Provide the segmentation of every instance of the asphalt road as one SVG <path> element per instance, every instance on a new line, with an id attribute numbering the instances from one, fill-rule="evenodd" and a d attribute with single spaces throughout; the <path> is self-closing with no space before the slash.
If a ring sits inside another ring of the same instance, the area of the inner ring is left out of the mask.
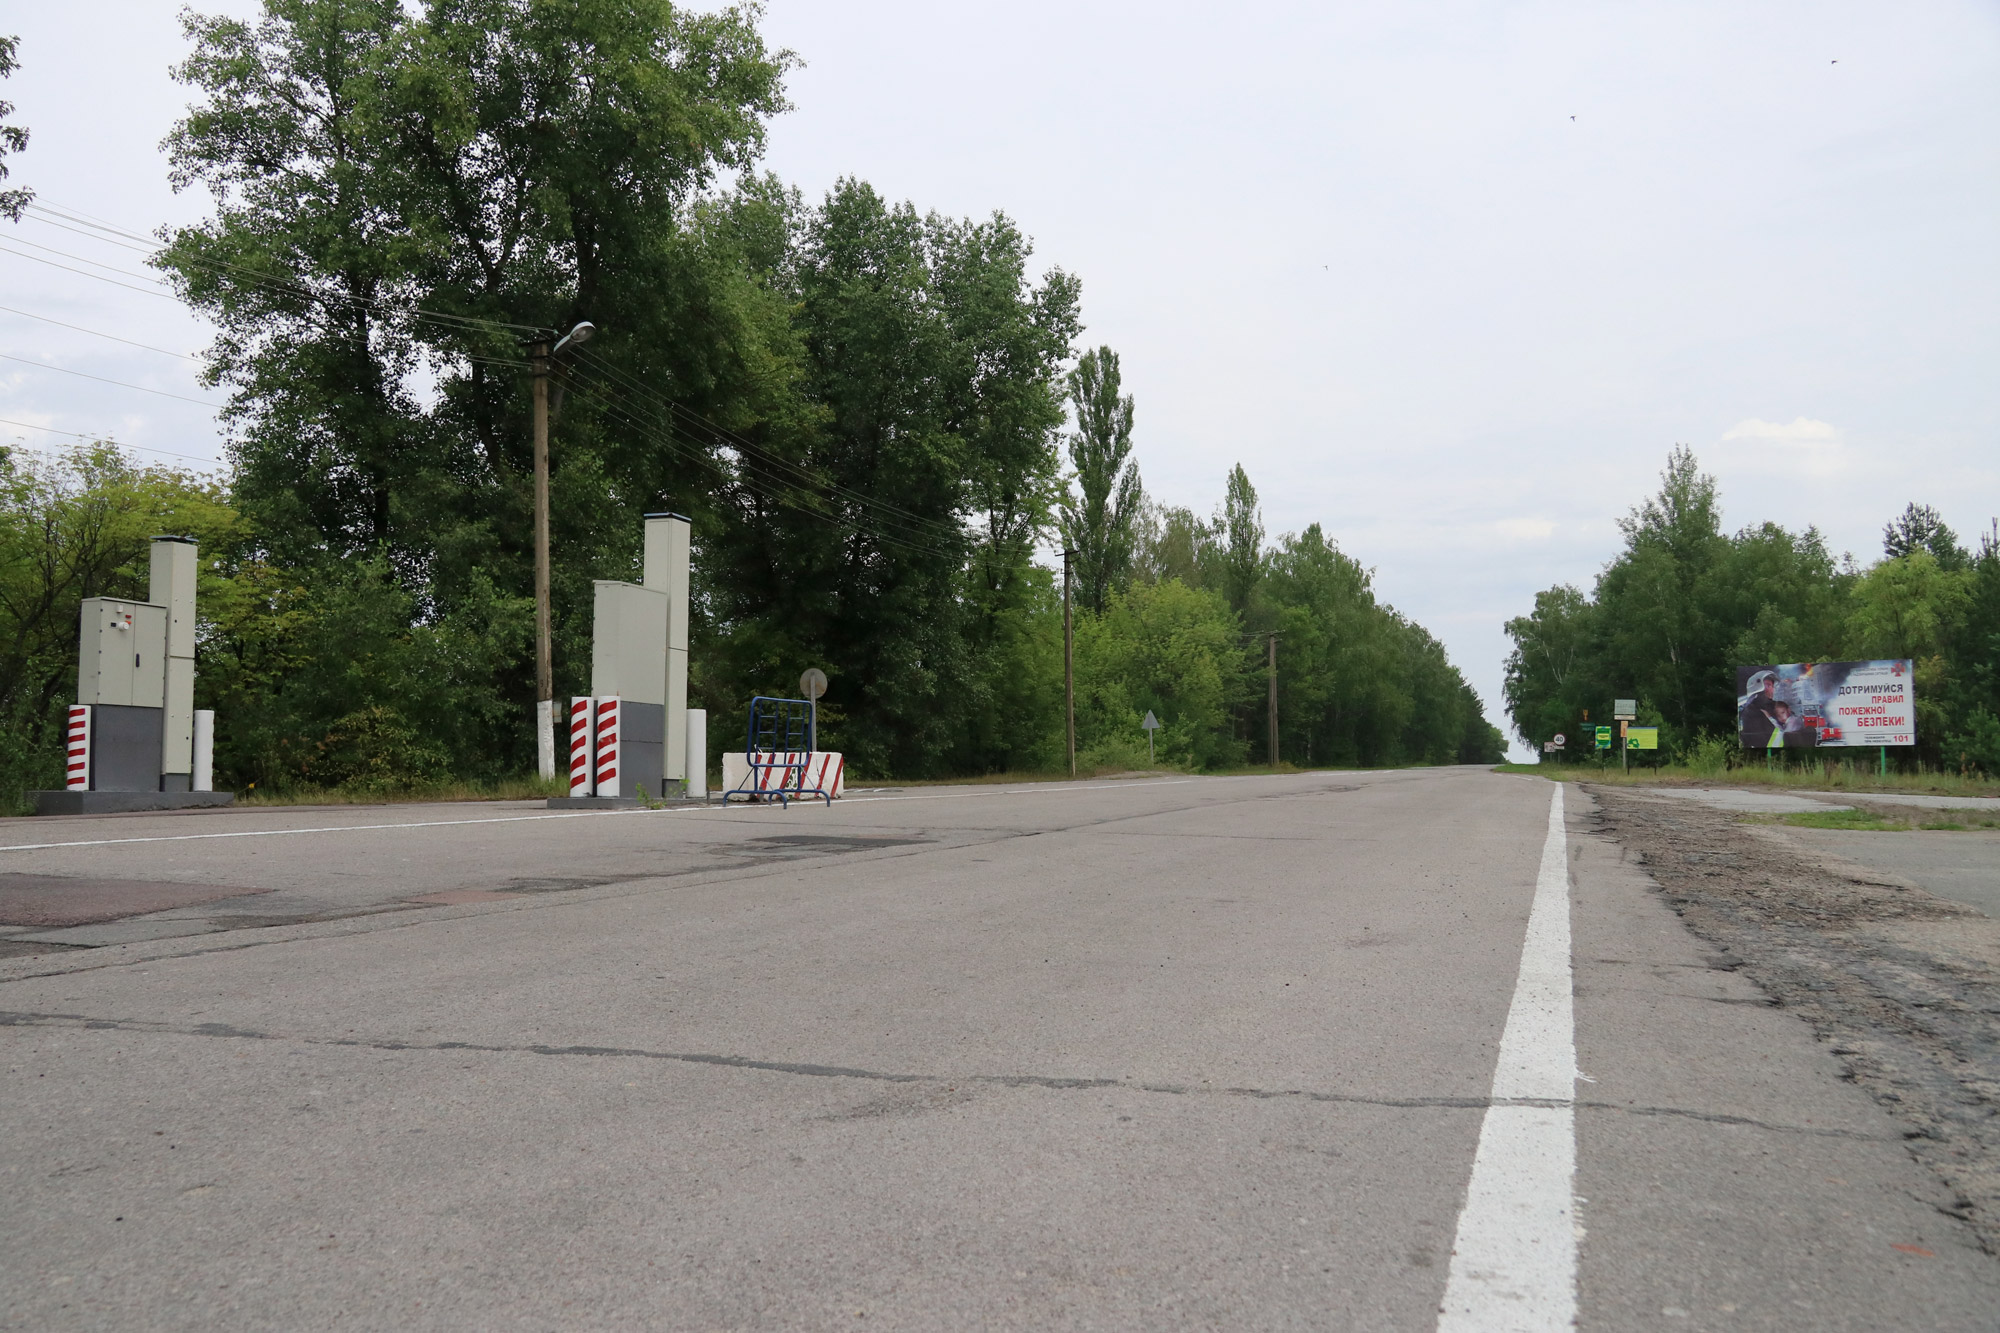
<path id="1" fill-rule="evenodd" d="M 1929 832 L 1851 831 L 1812 829 L 1788 829 L 1786 834 L 1815 849 L 1906 878 L 1934 894 L 1974 906 L 1989 916 L 2000 918 L 2000 832 L 1981 831 Z"/>
<path id="2" fill-rule="evenodd" d="M 1449 1303 L 1473 1301 L 1487 1327 L 1525 1326 L 1563 1305 L 1554 1286 L 1515 1293 L 1508 1274 L 1463 1271 L 1520 1236 L 1475 1237 L 1474 1163 L 1504 1209 L 1514 1188 L 1575 1197 L 1564 1236 L 1519 1282 L 1565 1283 L 1583 1328 L 1994 1329 L 2000 1266 L 1940 1211 L 1934 1181 L 1803 1025 L 1713 962 L 1590 819 L 1576 793 L 1551 830 L 1553 783 L 1471 770 L 911 790 L 824 807 L 547 816 L 517 808 L 403 807 L 0 822 L 0 874 L 270 890 L 77 929 L 72 946 L 0 960 L 0 1328 L 1433 1329 Z M 1573 1041 L 1574 1098 L 1507 1096 L 1502 1048 Z M 1553 1155 L 1507 1160 L 1496 1150 L 1501 1115 L 1528 1110 L 1574 1129 L 1573 1181 Z M 1552 991 L 1529 932 L 1539 879 L 1558 921 L 1567 894 L 1561 1025 L 1530 1010 Z"/>

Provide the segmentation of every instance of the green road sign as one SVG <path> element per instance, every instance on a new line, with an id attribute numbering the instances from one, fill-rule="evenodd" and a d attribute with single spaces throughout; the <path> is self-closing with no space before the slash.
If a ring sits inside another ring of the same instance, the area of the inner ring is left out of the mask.
<path id="1" fill-rule="evenodd" d="M 1626 749 L 1631 750 L 1655 750 L 1659 749 L 1658 738 L 1658 727 L 1632 727 L 1627 729 Z"/>
<path id="2" fill-rule="evenodd" d="M 1608 726 L 1596 726 L 1595 731 L 1595 749 L 1608 750 L 1612 743 L 1612 728 Z"/>

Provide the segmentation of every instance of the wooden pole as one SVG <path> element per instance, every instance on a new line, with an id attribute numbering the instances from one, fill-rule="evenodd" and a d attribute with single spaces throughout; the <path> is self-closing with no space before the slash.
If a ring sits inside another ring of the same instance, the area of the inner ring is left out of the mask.
<path id="1" fill-rule="evenodd" d="M 1064 657 L 1066 709 L 1066 739 L 1069 774 L 1073 778 L 1077 775 L 1074 706 L 1072 595 L 1071 589 L 1072 579 L 1071 575 L 1073 551 L 1065 549 L 1063 553 L 1064 564 L 1063 573 Z"/>
<path id="2" fill-rule="evenodd" d="M 1278 635 L 1273 631 L 1267 635 L 1268 660 L 1268 762 L 1274 769 L 1279 765 L 1278 695 L 1276 645 Z"/>

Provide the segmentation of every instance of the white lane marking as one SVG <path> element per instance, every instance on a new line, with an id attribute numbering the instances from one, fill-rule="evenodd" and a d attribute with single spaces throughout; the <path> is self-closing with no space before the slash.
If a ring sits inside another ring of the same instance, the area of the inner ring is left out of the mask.
<path id="1" fill-rule="evenodd" d="M 1483 1122 L 1437 1326 L 1440 1333 L 1549 1333 L 1572 1328 L 1577 1315 L 1578 1225 L 1574 1192 L 1575 1160 L 1574 1095 L 1576 1074 L 1568 884 L 1562 786 L 1557 782 L 1514 995 L 1501 1044 L 1489 1107 Z"/>
<path id="2" fill-rule="evenodd" d="M 768 808 L 726 804 L 717 806 L 679 807 L 662 810 L 632 809 L 600 811 L 586 810 L 527 816 L 498 816 L 466 819 L 236 831 L 64 841 L 33 844 L 0 845 L 0 852 L 12 852 L 162 842 L 394 830 L 628 815 L 663 814 L 700 815 Z M 1046 787 L 993 791 L 843 798 L 843 805 L 880 801 L 915 801 L 1037 794 L 1057 789 L 1056 783 Z M 1139 789 L 1130 781 L 1079 786 L 1062 785 L 1059 790 L 1072 791 Z M 1144 787 L 1180 785 L 1190 782 L 1228 780 L 1188 778 L 1145 782 Z M 798 803 L 812 809 L 807 801 Z"/>

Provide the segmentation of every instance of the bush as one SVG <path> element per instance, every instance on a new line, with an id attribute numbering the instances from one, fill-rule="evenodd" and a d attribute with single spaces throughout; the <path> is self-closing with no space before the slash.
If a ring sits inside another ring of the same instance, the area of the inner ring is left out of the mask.
<path id="1" fill-rule="evenodd" d="M 299 776 L 307 785 L 373 794 L 384 794 L 442 784 L 450 778 L 450 760 L 441 748 L 423 742 L 403 718 L 389 707 L 372 706 L 342 716 L 303 758 L 299 766 Z"/>
<path id="2" fill-rule="evenodd" d="M 1978 708 L 1968 716 L 1964 730 L 1948 737 L 1943 747 L 1947 764 L 1956 764 L 1962 775 L 1975 768 L 1990 777 L 2000 778 L 2000 717 L 1985 708 Z"/>
<path id="3" fill-rule="evenodd" d="M 1720 775 L 1730 767 L 1738 752 L 1733 739 L 1717 736 L 1704 730 L 1680 750 L 1677 757 L 1680 763 L 1694 772 L 1705 775 Z"/>

